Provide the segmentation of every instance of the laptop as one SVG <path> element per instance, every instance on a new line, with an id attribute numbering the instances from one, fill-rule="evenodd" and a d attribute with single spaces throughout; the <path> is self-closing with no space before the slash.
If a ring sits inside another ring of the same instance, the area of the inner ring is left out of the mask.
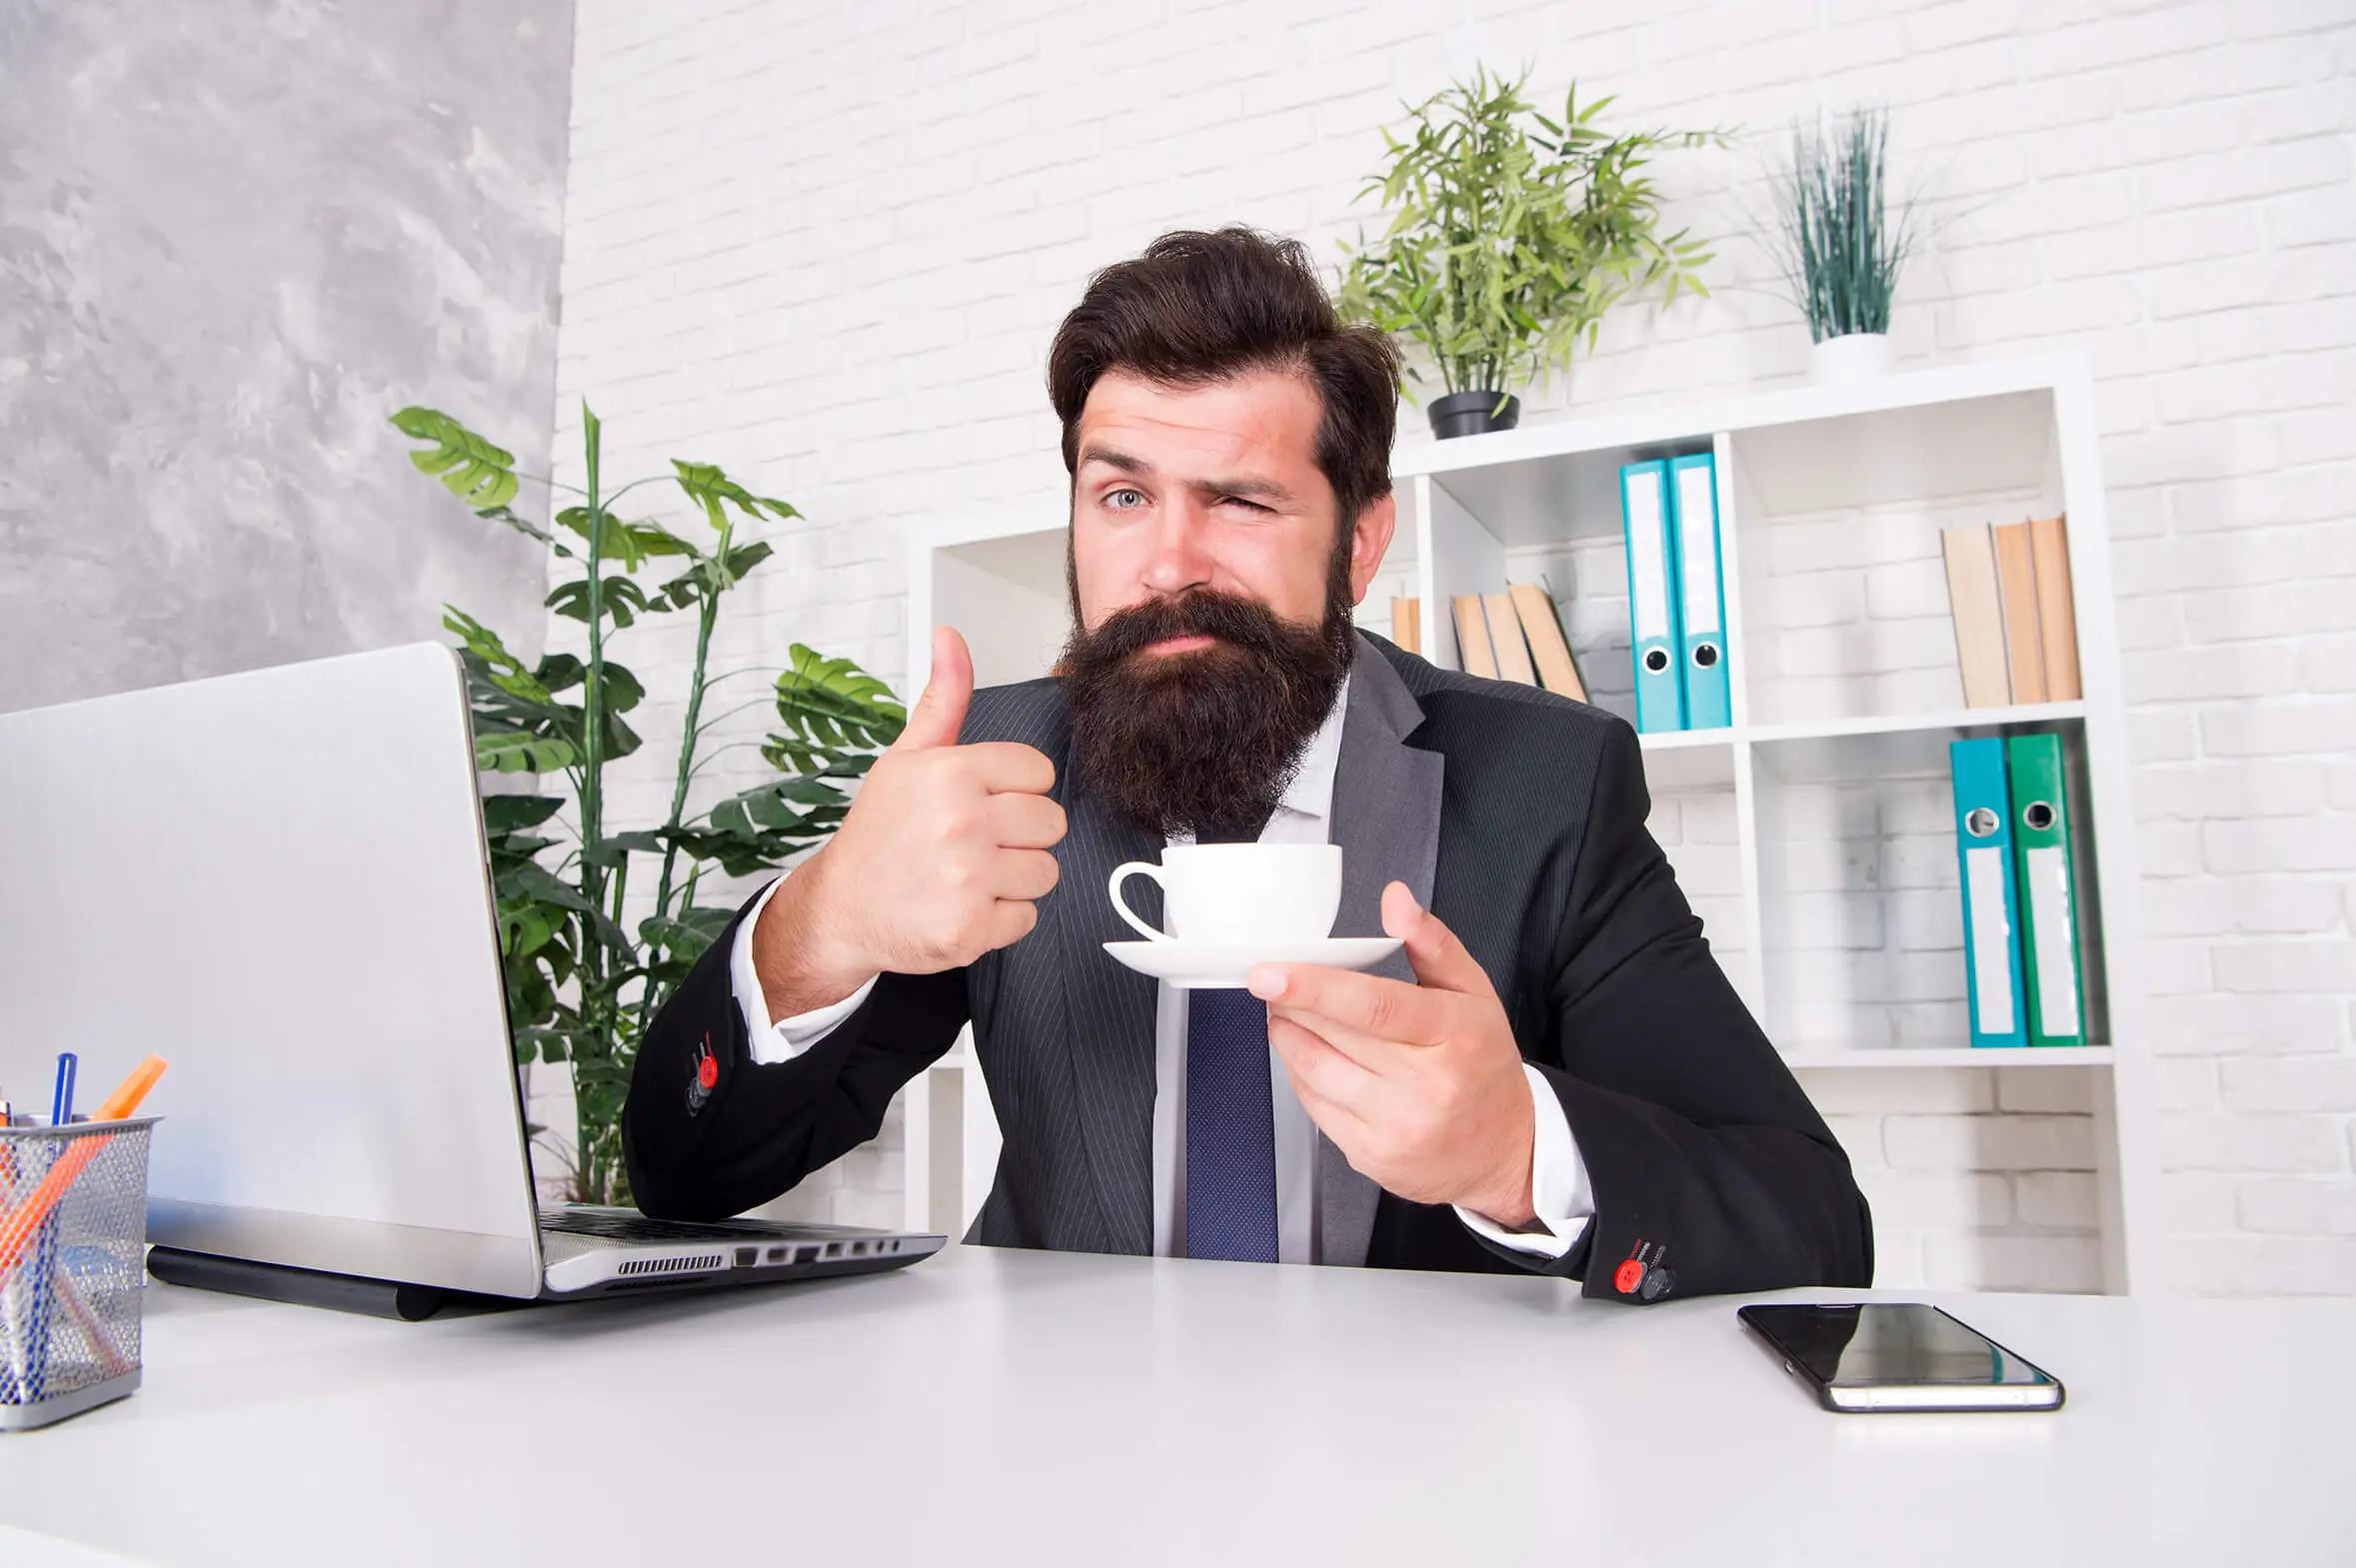
<path id="1" fill-rule="evenodd" d="M 748 1220 L 679 1224 L 621 1210 L 541 1206 L 535 1196 L 519 1075 L 513 1063 L 463 671 L 450 649 L 423 643 L 0 717 L 0 1090 L 45 1107 L 57 1052 L 77 1051 L 83 1086 L 112 1084 L 152 1050 L 172 1063 L 146 1108 L 162 1116 L 151 1146 L 148 1218 L 152 1273 L 250 1293 L 421 1313 L 444 1291 L 522 1301 L 795 1280 L 897 1268 L 941 1249 L 943 1235 Z"/>

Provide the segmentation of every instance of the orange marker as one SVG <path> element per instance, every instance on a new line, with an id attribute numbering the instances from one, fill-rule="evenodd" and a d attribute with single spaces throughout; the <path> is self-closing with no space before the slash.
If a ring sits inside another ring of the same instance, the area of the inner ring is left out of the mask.
<path id="1" fill-rule="evenodd" d="M 131 1116 L 169 1065 L 163 1057 L 151 1054 L 135 1068 L 102 1105 L 93 1119 L 101 1121 L 124 1119 Z"/>

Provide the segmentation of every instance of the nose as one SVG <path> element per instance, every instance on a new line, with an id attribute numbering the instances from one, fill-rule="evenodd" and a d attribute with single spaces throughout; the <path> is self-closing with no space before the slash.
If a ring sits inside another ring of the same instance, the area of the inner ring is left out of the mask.
<path id="1" fill-rule="evenodd" d="M 1209 521 L 1203 504 L 1183 492 L 1164 503 L 1154 521 L 1152 549 L 1143 577 L 1143 586 L 1159 597 L 1176 598 L 1189 591 L 1211 585 L 1215 564 L 1209 548 Z"/>

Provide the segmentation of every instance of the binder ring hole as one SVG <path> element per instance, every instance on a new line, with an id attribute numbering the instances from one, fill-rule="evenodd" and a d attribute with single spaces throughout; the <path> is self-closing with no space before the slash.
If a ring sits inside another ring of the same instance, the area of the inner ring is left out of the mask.
<path id="1" fill-rule="evenodd" d="M 1669 657 L 1666 650 L 1656 647 L 1646 651 L 1643 656 L 1644 667 L 1649 673 L 1658 674 L 1666 671 L 1669 666 Z"/>
<path id="2" fill-rule="evenodd" d="M 2049 802 L 2038 800 L 2027 804 L 2023 811 L 2023 821 L 2029 828 L 2041 831 L 2049 829 L 2054 825 L 2056 814 L 2054 808 Z"/>
<path id="3" fill-rule="evenodd" d="M 1697 668 L 1706 670 L 1713 668 L 1718 661 L 1718 652 L 1714 645 L 1706 643 L 1695 646 L 1692 657 Z"/>
<path id="4" fill-rule="evenodd" d="M 2000 825 L 1998 815 L 1991 809 L 1983 806 L 1972 808 L 1965 816 L 1965 827 L 1970 834 L 1976 837 L 1992 836 Z"/>

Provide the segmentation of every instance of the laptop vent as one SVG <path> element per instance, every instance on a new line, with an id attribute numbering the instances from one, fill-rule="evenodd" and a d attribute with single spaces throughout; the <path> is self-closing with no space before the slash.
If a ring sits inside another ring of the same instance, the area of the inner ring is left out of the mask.
<path id="1" fill-rule="evenodd" d="M 625 1260 L 618 1265 L 617 1274 L 624 1276 L 704 1271 L 721 1269 L 725 1264 L 725 1255 L 716 1253 L 688 1257 Z"/>

